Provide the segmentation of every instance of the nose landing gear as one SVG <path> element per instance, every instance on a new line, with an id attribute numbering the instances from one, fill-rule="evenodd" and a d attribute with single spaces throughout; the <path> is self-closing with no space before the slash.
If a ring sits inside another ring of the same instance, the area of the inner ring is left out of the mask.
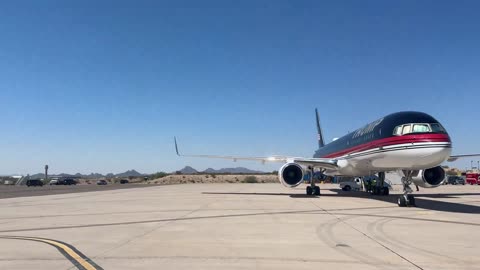
<path id="1" fill-rule="evenodd" d="M 403 186 L 403 188 L 404 194 L 399 197 L 397 203 L 399 207 L 405 207 L 409 206 L 414 207 L 416 206 L 414 197 L 411 193 L 413 192 L 410 186 L 412 183 L 412 178 L 416 171 L 418 174 L 418 171 L 407 170 L 403 171 L 403 172 L 405 176 L 401 179 Z"/>

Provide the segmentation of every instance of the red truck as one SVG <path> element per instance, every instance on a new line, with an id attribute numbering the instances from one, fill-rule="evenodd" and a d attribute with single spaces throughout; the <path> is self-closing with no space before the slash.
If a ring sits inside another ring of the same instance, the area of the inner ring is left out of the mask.
<path id="1" fill-rule="evenodd" d="M 467 173 L 466 176 L 466 183 L 472 185 L 476 184 L 480 184 L 480 173 Z"/>

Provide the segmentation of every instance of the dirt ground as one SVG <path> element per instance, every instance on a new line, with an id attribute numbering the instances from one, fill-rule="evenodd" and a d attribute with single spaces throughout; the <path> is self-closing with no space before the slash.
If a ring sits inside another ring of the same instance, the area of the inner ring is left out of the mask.
<path id="1" fill-rule="evenodd" d="M 243 183 L 251 181 L 253 183 L 261 183 L 278 183 L 278 176 L 270 174 L 264 175 L 222 175 L 196 174 L 191 175 L 169 175 L 165 177 L 151 180 L 148 181 L 147 184 L 171 184 L 194 183 Z"/>

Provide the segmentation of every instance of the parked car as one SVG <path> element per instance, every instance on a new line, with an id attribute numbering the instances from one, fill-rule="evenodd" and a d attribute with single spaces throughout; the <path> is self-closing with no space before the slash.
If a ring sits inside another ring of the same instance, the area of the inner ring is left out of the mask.
<path id="1" fill-rule="evenodd" d="M 95 183 L 98 185 L 107 185 L 107 181 L 105 180 L 100 180 Z"/>
<path id="2" fill-rule="evenodd" d="M 76 180 L 67 178 L 68 179 L 62 179 L 57 181 L 56 185 L 76 185 L 77 183 L 77 181 Z"/>
<path id="3" fill-rule="evenodd" d="M 42 181 L 38 179 L 30 179 L 32 180 L 27 180 L 26 184 L 28 187 L 33 186 L 43 186 L 43 181 Z"/>
<path id="4" fill-rule="evenodd" d="M 49 183 L 49 185 L 57 185 L 58 184 L 58 180 L 54 179 L 55 180 L 51 180 Z"/>
<path id="5" fill-rule="evenodd" d="M 120 184 L 128 184 L 129 182 L 129 180 L 125 179 L 121 179 L 120 182 Z"/>
<path id="6" fill-rule="evenodd" d="M 449 176 L 445 182 L 445 184 L 449 184 L 454 185 L 460 184 L 465 185 L 465 179 L 459 176 Z"/>

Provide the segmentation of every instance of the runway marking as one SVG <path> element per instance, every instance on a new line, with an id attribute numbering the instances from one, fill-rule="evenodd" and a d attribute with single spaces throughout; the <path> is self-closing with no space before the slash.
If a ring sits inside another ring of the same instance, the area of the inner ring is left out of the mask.
<path id="1" fill-rule="evenodd" d="M 76 267 L 81 270 L 103 270 L 103 268 L 94 263 L 94 262 L 81 252 L 71 245 L 63 242 L 51 239 L 42 238 L 34 237 L 12 236 L 0 236 L 0 238 L 7 239 L 23 240 L 41 242 L 53 246 L 58 249 L 60 253 L 64 256 Z"/>

